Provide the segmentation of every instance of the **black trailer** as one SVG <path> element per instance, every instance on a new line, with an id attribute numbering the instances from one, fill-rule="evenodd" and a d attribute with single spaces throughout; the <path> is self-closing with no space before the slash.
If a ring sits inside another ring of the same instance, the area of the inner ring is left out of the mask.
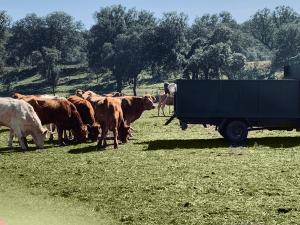
<path id="1" fill-rule="evenodd" d="M 295 79 L 287 79 L 283 80 L 205 80 L 177 80 L 177 92 L 175 96 L 175 113 L 173 117 L 177 117 L 180 121 L 181 126 L 184 130 L 188 124 L 192 124 L 215 125 L 220 134 L 229 141 L 237 143 L 246 140 L 249 131 L 262 129 L 275 130 L 291 130 L 300 128 L 300 81 Z"/>

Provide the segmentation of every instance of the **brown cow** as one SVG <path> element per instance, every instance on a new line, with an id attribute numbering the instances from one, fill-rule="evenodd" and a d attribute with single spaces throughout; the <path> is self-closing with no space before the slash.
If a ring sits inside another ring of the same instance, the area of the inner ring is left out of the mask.
<path id="1" fill-rule="evenodd" d="M 125 94 L 120 92 L 110 92 L 112 93 L 105 94 L 102 96 L 109 97 L 118 97 L 125 96 Z"/>
<path id="2" fill-rule="evenodd" d="M 56 125 L 58 133 L 58 140 L 60 145 L 64 144 L 62 136 L 64 130 L 72 130 L 75 137 L 76 141 L 82 142 L 86 140 L 87 129 L 84 125 L 78 112 L 76 108 L 72 103 L 67 100 L 62 98 L 52 99 L 48 99 L 35 96 L 27 96 L 15 94 L 15 96 L 20 98 L 31 104 L 39 117 L 43 125 L 52 123 Z"/>
<path id="3" fill-rule="evenodd" d="M 93 141 L 97 141 L 100 131 L 99 133 L 100 126 L 96 123 L 95 118 L 95 112 L 93 107 L 89 101 L 82 98 L 78 96 L 74 95 L 69 97 L 68 100 L 69 101 L 74 104 L 82 119 L 82 122 L 87 125 L 88 131 L 88 138 Z"/>
<path id="4" fill-rule="evenodd" d="M 121 106 L 121 100 L 116 98 L 106 97 L 103 102 L 101 101 L 95 104 L 95 117 L 97 122 L 100 123 L 102 131 L 101 136 L 98 142 L 97 147 L 97 148 L 106 147 L 107 144 L 106 141 L 107 134 L 109 130 L 113 132 L 114 136 L 114 148 L 117 149 L 118 147 L 118 139 L 119 139 L 124 143 L 126 143 L 128 139 L 130 127 L 125 124 L 123 117 L 123 112 Z"/>
<path id="5" fill-rule="evenodd" d="M 91 91 L 84 91 L 80 89 L 78 89 L 77 91 L 76 89 L 75 95 L 76 95 L 84 99 L 87 99 L 92 96 L 97 96 L 97 94 L 95 92 Z"/>
<path id="6" fill-rule="evenodd" d="M 139 119 L 142 114 L 145 110 L 150 110 L 155 108 L 155 105 L 154 107 L 153 102 L 149 96 L 140 97 L 132 96 L 126 96 L 118 98 L 122 100 L 122 108 L 124 116 L 124 120 L 125 120 L 127 125 L 130 126 L 130 124 Z"/>
<path id="7" fill-rule="evenodd" d="M 158 117 L 160 114 L 160 109 L 162 110 L 164 117 L 165 115 L 164 109 L 167 104 L 169 106 L 174 105 L 174 96 L 167 94 L 162 94 L 160 95 L 159 95 L 158 112 Z M 169 108 L 169 115 L 170 113 L 170 106 Z"/>

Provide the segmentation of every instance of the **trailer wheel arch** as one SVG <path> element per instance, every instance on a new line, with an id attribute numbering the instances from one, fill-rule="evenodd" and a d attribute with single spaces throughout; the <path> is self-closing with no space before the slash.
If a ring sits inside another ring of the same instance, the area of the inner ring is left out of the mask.
<path id="1" fill-rule="evenodd" d="M 218 129 L 219 133 L 226 139 L 231 142 L 237 144 L 242 142 L 246 140 L 248 135 L 249 122 L 247 120 L 237 118 L 239 119 L 229 119 L 222 121 L 222 126 L 219 126 Z"/>
<path id="2" fill-rule="evenodd" d="M 235 121 L 239 121 L 243 122 L 249 127 L 251 127 L 251 125 L 248 119 L 244 118 L 225 118 L 227 119 L 223 119 L 219 125 L 217 126 L 219 131 L 224 129 L 230 122 Z"/>

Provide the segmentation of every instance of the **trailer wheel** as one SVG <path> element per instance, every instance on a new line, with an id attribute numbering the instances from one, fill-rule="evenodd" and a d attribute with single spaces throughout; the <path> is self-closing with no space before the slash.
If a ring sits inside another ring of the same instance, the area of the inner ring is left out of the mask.
<path id="1" fill-rule="evenodd" d="M 236 120 L 229 122 L 225 128 L 223 133 L 225 134 L 220 134 L 227 139 L 229 141 L 235 143 L 240 143 L 246 140 L 247 138 L 248 132 L 248 128 L 247 124 L 242 121 Z"/>
<path id="2" fill-rule="evenodd" d="M 218 131 L 221 136 L 226 139 L 227 139 L 224 127 L 223 129 L 219 128 L 218 127 Z"/>

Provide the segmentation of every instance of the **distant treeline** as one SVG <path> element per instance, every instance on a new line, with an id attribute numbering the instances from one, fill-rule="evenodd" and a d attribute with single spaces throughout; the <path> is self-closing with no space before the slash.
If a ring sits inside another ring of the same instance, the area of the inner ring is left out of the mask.
<path id="1" fill-rule="evenodd" d="M 237 23 L 229 12 L 222 12 L 218 14 L 206 14 L 195 19 L 190 26 L 188 22 L 188 16 L 182 13 L 172 12 L 165 13 L 160 19 L 156 18 L 153 13 L 145 10 L 127 9 L 120 5 L 102 8 L 96 12 L 96 23 L 88 30 L 71 16 L 64 12 L 53 12 L 41 18 L 35 14 L 29 14 L 24 18 L 12 23 L 11 17 L 4 11 L 0 11 L 0 71 L 7 67 L 14 67 L 33 66 L 48 81 L 54 91 L 59 78 L 61 65 L 80 64 L 86 64 L 91 71 L 101 74 L 108 71 L 116 82 L 116 88 L 119 92 L 128 83 L 132 83 L 135 92 L 139 75 L 143 71 L 147 71 L 154 80 L 160 81 L 167 78 L 171 74 L 176 74 L 186 79 L 272 79 L 276 70 L 284 65 L 300 61 L 300 15 L 288 6 L 280 6 L 272 11 L 266 8 L 258 11 L 245 22 L 241 24 Z M 245 66 L 247 61 L 267 61 L 271 61 L 270 67 L 259 72 L 257 68 Z"/>

